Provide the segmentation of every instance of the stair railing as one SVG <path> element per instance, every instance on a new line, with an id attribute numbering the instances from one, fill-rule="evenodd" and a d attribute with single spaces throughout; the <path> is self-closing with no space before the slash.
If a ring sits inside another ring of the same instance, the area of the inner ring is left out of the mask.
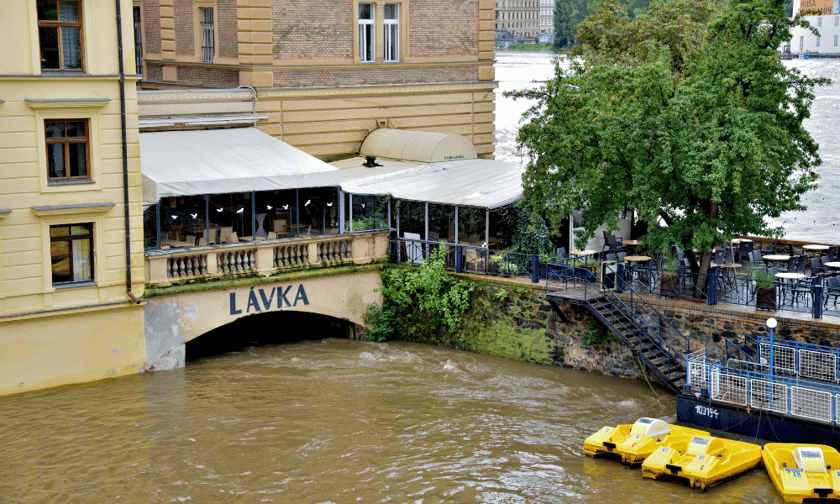
<path id="1" fill-rule="evenodd" d="M 585 279 L 584 289 L 587 303 L 591 295 L 601 295 L 609 302 L 613 318 L 616 309 L 622 312 L 624 316 L 630 320 L 639 333 L 647 342 L 657 346 L 662 353 L 667 355 L 669 362 L 661 362 L 670 368 L 670 361 L 676 362 L 685 367 L 684 353 L 688 353 L 690 346 L 689 340 L 668 321 L 663 317 L 646 301 L 624 282 L 623 289 L 625 293 L 629 292 L 631 304 L 643 304 L 651 316 L 656 315 L 660 321 L 658 330 L 652 328 L 623 300 L 598 280 L 588 275 Z M 678 342 L 683 349 L 683 352 L 678 351 L 662 337 L 664 332 L 672 341 Z M 590 293 L 590 288 L 596 291 Z"/>

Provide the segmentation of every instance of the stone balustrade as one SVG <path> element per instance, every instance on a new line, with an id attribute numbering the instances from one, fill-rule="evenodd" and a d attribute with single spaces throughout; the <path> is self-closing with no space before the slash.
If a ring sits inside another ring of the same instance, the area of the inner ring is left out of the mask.
<path id="1" fill-rule="evenodd" d="M 316 267 L 328 267 L 349 264 L 360 265 L 387 258 L 389 231 L 379 231 L 326 236 L 285 239 L 162 250 L 148 249 L 145 254 L 145 280 L 148 285 L 164 286 L 189 280 L 209 280 L 252 275 L 269 276 L 279 272 Z"/>

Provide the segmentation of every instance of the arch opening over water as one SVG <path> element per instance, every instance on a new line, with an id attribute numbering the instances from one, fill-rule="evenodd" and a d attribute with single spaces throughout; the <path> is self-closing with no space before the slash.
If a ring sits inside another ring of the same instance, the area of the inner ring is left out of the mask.
<path id="1" fill-rule="evenodd" d="M 289 311 L 283 311 L 246 316 L 214 329 L 185 343 L 185 360 L 187 365 L 195 361 L 227 353 L 236 352 L 252 347 L 279 345 L 308 340 L 317 340 L 335 338 L 348 338 L 355 339 L 361 328 L 352 322 L 323 314 Z"/>

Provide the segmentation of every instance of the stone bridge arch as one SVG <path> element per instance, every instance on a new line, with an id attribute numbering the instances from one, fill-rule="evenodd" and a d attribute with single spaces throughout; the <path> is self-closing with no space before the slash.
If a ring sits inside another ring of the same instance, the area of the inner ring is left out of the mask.
<path id="1" fill-rule="evenodd" d="M 320 314 L 361 325 L 368 305 L 373 302 L 382 303 L 381 294 L 376 291 L 381 279 L 379 270 L 360 272 L 246 285 L 226 288 L 206 289 L 155 296 L 148 299 L 144 309 L 145 325 L 146 363 L 142 371 L 174 369 L 185 366 L 185 344 L 190 341 L 212 330 L 223 326 L 243 317 L 264 313 L 291 311 Z"/>

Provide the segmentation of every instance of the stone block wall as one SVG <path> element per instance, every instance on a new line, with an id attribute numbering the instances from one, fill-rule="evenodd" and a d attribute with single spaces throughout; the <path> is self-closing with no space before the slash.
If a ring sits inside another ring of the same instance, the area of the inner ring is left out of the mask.
<path id="1" fill-rule="evenodd" d="M 193 9 L 193 5 L 192 1 L 180 1 L 174 3 L 175 48 L 177 56 L 195 56 L 195 42 Z"/>
<path id="2" fill-rule="evenodd" d="M 271 9 L 273 26 L 273 54 L 275 59 L 284 60 L 353 58 L 353 2 L 345 0 L 300 0 L 296 2 L 290 2 L 286 0 L 273 0 Z"/>
<path id="3" fill-rule="evenodd" d="M 478 31 L 479 7 L 478 2 L 467 2 L 463 0 L 428 0 L 410 3 L 408 20 L 410 33 L 409 39 L 410 57 L 441 57 L 478 55 Z"/>
<path id="4" fill-rule="evenodd" d="M 143 15 L 142 22 L 144 51 L 148 54 L 161 54 L 161 27 L 160 0 L 143 0 L 141 11 Z"/>
<path id="5" fill-rule="evenodd" d="M 225 58 L 238 58 L 239 54 L 238 15 L 237 0 L 217 0 L 217 5 L 216 24 L 218 45 L 217 50 L 218 57 Z"/>

